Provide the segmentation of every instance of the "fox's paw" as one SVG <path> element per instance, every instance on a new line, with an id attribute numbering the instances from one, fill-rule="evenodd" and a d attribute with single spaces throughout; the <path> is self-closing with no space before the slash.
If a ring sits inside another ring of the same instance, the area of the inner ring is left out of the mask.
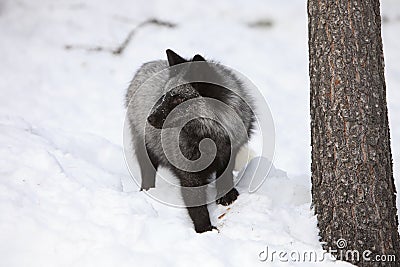
<path id="1" fill-rule="evenodd" d="M 232 188 L 226 195 L 220 198 L 216 201 L 217 204 L 221 204 L 221 205 L 225 206 L 229 205 L 235 201 L 239 195 L 238 191 L 234 188 Z"/>

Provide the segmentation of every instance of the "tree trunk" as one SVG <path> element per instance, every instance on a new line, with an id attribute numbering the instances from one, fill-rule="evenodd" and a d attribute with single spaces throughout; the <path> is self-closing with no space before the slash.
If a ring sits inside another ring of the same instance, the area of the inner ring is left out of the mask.
<path id="1" fill-rule="evenodd" d="M 396 205 L 396 193 L 394 184 L 387 110 L 381 30 L 381 22 L 379 0 L 354 0 L 342 1 L 308 0 L 309 36 L 309 69 L 311 93 L 312 191 L 313 200 L 322 242 L 326 242 L 325 248 L 339 249 L 338 258 L 349 261 L 360 266 L 384 266 L 374 261 L 376 255 L 396 255 L 396 262 L 384 262 L 385 266 L 400 266 L 400 243 Z M 347 250 L 357 250 L 360 254 L 359 260 L 346 257 Z M 363 259 L 362 254 L 366 250 L 370 250 L 372 254 Z M 339 239 L 345 239 L 347 244 L 336 245 Z"/>

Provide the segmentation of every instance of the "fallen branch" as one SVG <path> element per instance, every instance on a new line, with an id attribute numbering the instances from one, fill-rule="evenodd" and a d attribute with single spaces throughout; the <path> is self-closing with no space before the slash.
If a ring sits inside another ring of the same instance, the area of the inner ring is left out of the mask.
<path id="1" fill-rule="evenodd" d="M 149 19 L 140 23 L 128 33 L 126 37 L 121 44 L 114 48 L 101 46 L 96 46 L 74 45 L 65 45 L 65 49 L 70 50 L 75 50 L 79 49 L 82 50 L 98 52 L 102 52 L 102 51 L 111 53 L 115 55 L 121 55 L 129 44 L 130 42 L 137 30 L 148 25 L 156 25 L 169 28 L 173 28 L 176 27 L 176 24 L 164 21 L 163 21 L 153 18 L 154 19 Z"/>

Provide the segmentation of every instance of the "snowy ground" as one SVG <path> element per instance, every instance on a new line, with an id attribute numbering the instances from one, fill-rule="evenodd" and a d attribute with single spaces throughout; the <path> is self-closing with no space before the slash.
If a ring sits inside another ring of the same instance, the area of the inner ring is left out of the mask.
<path id="1" fill-rule="evenodd" d="M 309 175 L 310 163 L 308 67 L 306 1 L 295 0 L 275 1 L 201 1 L 173 1 L 153 0 L 132 2 L 128 0 L 53 1 L 3 0 L 0 4 L 0 211 L 0 248 L 1 266 L 183 266 L 205 264 L 212 266 L 237 266 L 266 265 L 257 258 L 267 245 L 270 250 L 301 251 L 315 250 L 321 252 L 315 218 L 310 210 L 310 188 Z M 166 206 L 149 198 L 134 185 L 125 166 L 122 150 L 122 135 L 124 115 L 123 96 L 133 73 L 143 62 L 164 57 L 165 48 L 172 48 L 183 55 L 190 56 L 199 53 L 220 61 L 245 74 L 261 89 L 268 101 L 275 120 L 276 134 L 275 166 L 287 172 L 288 176 L 278 171 L 272 173 L 259 192 L 249 195 L 242 186 L 240 198 L 229 208 L 210 205 L 210 213 L 220 233 L 212 232 L 200 235 L 195 233 L 185 210 Z M 388 100 L 396 183 L 400 189 L 400 103 L 396 100 L 400 99 L 400 59 L 398 30 L 400 25 L 400 4 L 394 0 L 382 0 L 382 9 L 386 19 L 383 28 Z M 82 47 L 116 47 L 134 27 L 150 17 L 176 24 L 176 28 L 148 25 L 138 29 L 122 55 L 114 55 L 106 51 L 85 51 Z M 333 266 L 347 266 L 347 263 L 337 262 Z M 275 260 L 272 265 L 284 265 Z"/>

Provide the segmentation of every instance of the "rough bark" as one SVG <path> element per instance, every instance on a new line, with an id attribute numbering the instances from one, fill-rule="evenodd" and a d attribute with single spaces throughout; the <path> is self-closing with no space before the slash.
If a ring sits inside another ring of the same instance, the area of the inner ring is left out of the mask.
<path id="1" fill-rule="evenodd" d="M 336 240 L 345 239 L 348 245 L 341 251 L 359 250 L 361 260 L 350 261 L 360 266 L 400 266 L 400 246 L 396 205 L 396 193 L 394 184 L 386 99 L 386 91 L 381 33 L 381 21 L 379 0 L 340 0 L 334 1 L 308 0 L 309 36 L 309 69 L 311 94 L 312 176 L 312 192 L 314 208 L 317 215 L 321 241 L 326 243 L 325 248 L 337 249 Z M 377 255 L 396 255 L 396 262 L 369 262 L 362 259 L 361 254 L 365 249 L 374 252 L 368 257 L 373 259 Z"/>

